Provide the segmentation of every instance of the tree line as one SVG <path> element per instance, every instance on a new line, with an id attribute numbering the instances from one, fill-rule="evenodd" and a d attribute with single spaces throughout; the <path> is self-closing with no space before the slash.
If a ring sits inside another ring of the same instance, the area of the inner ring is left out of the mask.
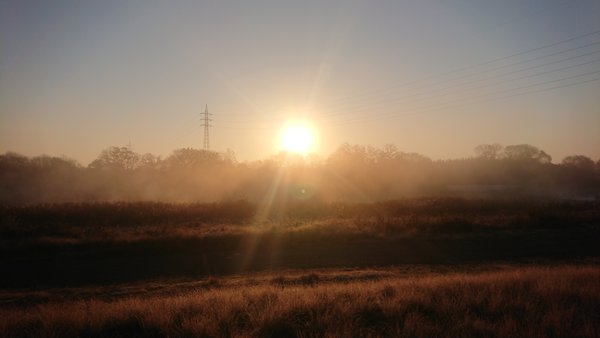
<path id="1" fill-rule="evenodd" d="M 596 199 L 600 198 L 600 162 L 583 155 L 566 156 L 560 163 L 554 164 L 550 155 L 534 146 L 526 144 L 515 145 L 483 144 L 475 147 L 473 156 L 468 158 L 436 161 L 420 154 L 400 151 L 394 144 L 378 147 L 344 144 L 327 158 L 307 157 L 285 153 L 280 153 L 268 159 L 248 162 L 238 162 L 233 151 L 218 152 L 187 148 L 177 149 L 165 159 L 149 153 L 140 154 L 126 147 L 108 147 L 86 167 L 67 157 L 39 156 L 30 158 L 11 152 L 0 155 L 0 204 L 18 204 L 111 201 L 203 202 L 245 199 L 251 201 L 316 199 L 326 201 L 362 202 L 420 196 L 503 197 L 538 197 Z"/>

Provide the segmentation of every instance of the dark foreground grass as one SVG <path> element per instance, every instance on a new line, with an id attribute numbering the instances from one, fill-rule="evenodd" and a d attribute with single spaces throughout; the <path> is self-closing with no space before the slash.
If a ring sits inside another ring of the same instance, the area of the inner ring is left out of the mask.
<path id="1" fill-rule="evenodd" d="M 554 200 L 423 198 L 365 204 L 338 204 L 307 200 L 267 207 L 242 201 L 205 204 L 124 203 L 79 203 L 14 207 L 0 207 L 0 272 L 0 288 L 49 287 L 65 287 L 121 283 L 160 278 L 199 278 L 211 275 L 227 275 L 266 270 L 386 266 L 412 264 L 442 264 L 487 263 L 495 261 L 553 261 L 600 257 L 600 201 L 568 201 Z"/>
<path id="2" fill-rule="evenodd" d="M 0 336 L 61 337 L 84 336 L 92 337 L 139 336 L 255 337 L 367 337 L 393 336 L 436 337 L 496 336 L 501 337 L 598 337 L 600 333 L 600 266 L 587 264 L 546 267 L 513 267 L 487 272 L 463 272 L 407 275 L 403 270 L 328 271 L 304 272 L 300 274 L 247 276 L 189 282 L 177 292 L 165 293 L 152 292 L 161 286 L 156 283 L 141 284 L 118 297 L 102 299 L 102 290 L 91 291 L 91 296 L 71 299 L 50 298 L 42 302 L 6 305 L 0 310 Z M 56 294 L 66 294 L 63 289 Z M 144 289 L 147 293 L 134 292 Z"/>
<path id="3" fill-rule="evenodd" d="M 600 229 L 600 201 L 583 201 L 512 199 L 421 198 L 359 204 L 326 203 L 312 200 L 291 202 L 276 206 L 259 205 L 243 201 L 212 203 L 173 204 L 153 202 L 75 203 L 33 205 L 20 207 L 0 205 L 0 249 L 41 245 L 59 245 L 149 241 L 169 238 L 188 239 L 242 235 L 248 235 L 273 231 L 286 232 L 309 232 L 321 235 L 331 234 L 336 235 L 403 236 L 428 235 L 461 236 L 494 232 L 511 232 L 527 230 L 565 230 Z"/>

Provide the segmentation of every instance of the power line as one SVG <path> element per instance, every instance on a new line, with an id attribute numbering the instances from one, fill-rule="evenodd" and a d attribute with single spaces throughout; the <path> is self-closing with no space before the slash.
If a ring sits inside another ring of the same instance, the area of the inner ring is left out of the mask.
<path id="1" fill-rule="evenodd" d="M 557 46 L 562 44 L 598 34 L 600 30 L 595 31 L 575 36 L 549 44 L 522 51 L 483 62 L 470 66 L 459 68 L 418 80 L 391 87 L 389 88 L 396 88 L 422 82 L 429 80 L 463 72 L 472 69 L 505 60 L 537 51 Z M 491 69 L 483 70 L 476 73 L 458 75 L 446 80 L 447 83 L 456 81 L 458 79 L 468 78 L 498 70 L 532 62 L 538 60 L 599 44 L 598 41 L 566 49 L 548 54 L 495 67 Z M 600 51 L 593 51 L 584 54 L 572 56 L 566 58 L 511 71 L 498 75 L 502 77 L 507 75 L 520 73 L 526 71 L 583 57 L 594 54 L 599 53 Z M 500 83 L 508 82 L 541 75 L 589 64 L 598 60 L 592 61 L 529 75 L 520 78 L 501 81 Z M 462 86 L 488 80 L 493 77 L 489 77 L 481 79 L 473 79 L 457 84 Z M 259 128 L 231 127 L 224 125 L 219 128 L 236 129 L 271 129 L 263 125 Z M 432 91 L 437 92 L 459 87 L 455 85 L 449 85 Z M 247 120 L 243 121 L 227 120 L 221 122 L 232 123 L 242 123 L 246 125 L 253 121 Z M 573 77 L 571 77 L 535 84 L 535 86 L 565 80 Z M 326 116 L 349 115 L 349 111 L 345 110 L 337 114 L 326 114 Z M 422 92 L 418 95 L 431 95 L 432 89 L 428 92 Z M 523 89 L 523 87 L 519 87 L 508 90 L 510 91 Z M 425 85 L 421 85 L 416 88 L 423 88 Z M 591 81 L 577 82 L 579 83 L 586 83 Z M 438 81 L 436 84 L 444 83 Z M 575 77 L 582 76 L 577 74 Z M 376 97 L 371 94 L 370 97 Z M 359 111 L 363 113 L 364 109 Z M 393 101 L 398 99 L 391 99 Z M 379 101 L 382 103 L 386 101 Z"/>
<path id="2" fill-rule="evenodd" d="M 418 80 L 403 84 L 399 85 L 399 87 L 433 79 L 461 72 L 475 68 L 491 64 L 518 56 L 525 55 L 536 51 L 545 49 L 560 45 L 569 42 L 577 40 L 600 33 L 600 29 L 595 31 L 575 36 L 562 40 L 546 45 L 540 46 L 519 52 L 504 56 L 492 59 L 479 63 L 472 65 L 461 67 L 438 74 L 429 77 L 422 80 Z"/>
<path id="3" fill-rule="evenodd" d="M 490 76 L 482 78 L 470 79 L 469 80 L 447 85 L 444 87 L 432 89 L 428 91 L 417 91 L 416 93 L 400 97 L 390 98 L 386 100 L 379 100 L 379 102 L 368 102 L 356 104 L 352 109 L 336 110 L 329 110 L 330 113 L 321 115 L 324 116 L 336 116 L 352 114 L 353 111 L 359 113 L 364 111 L 363 107 L 368 105 L 371 110 L 374 105 L 379 105 L 383 103 L 388 103 L 401 102 L 406 99 L 414 97 L 425 96 L 425 98 L 431 98 L 431 93 L 441 92 L 461 86 L 467 85 L 506 76 L 512 74 L 516 74 L 550 65 L 572 60 L 595 54 L 600 53 L 600 50 L 590 52 L 561 59 L 520 69 L 514 70 L 497 75 Z M 452 81 L 459 79 L 466 79 L 488 73 L 493 70 L 487 70 L 482 72 L 459 77 L 450 81 Z M 494 68 L 493 71 L 534 61 L 534 59 L 514 63 L 500 67 Z M 542 59 L 551 56 L 557 55 L 566 51 L 542 56 L 535 59 Z M 578 49 L 580 47 L 569 49 L 568 51 Z M 563 70 L 571 67 L 559 68 Z M 600 42 L 597 42 L 593 44 L 600 44 Z M 437 83 L 442 84 L 443 82 Z"/>
<path id="4" fill-rule="evenodd" d="M 444 72 L 436 74 L 420 79 L 403 83 L 399 81 L 390 86 L 361 95 L 344 96 L 337 99 L 339 101 L 343 100 L 342 105 L 352 104 L 346 102 L 350 99 L 355 99 L 362 96 L 367 98 L 372 97 L 380 97 L 381 94 L 377 95 L 377 93 L 388 92 L 392 90 L 414 85 L 417 84 L 451 75 L 461 73 L 473 69 L 506 60 L 519 56 L 554 47 L 573 41 L 579 40 L 588 37 L 599 34 L 600 30 L 596 30 L 594 31 L 577 35 L 548 44 L 532 48 L 507 55 L 495 58 L 471 65 L 460 67 Z M 516 64 L 520 64 L 555 55 L 591 46 L 600 43 L 598 42 L 595 42 L 588 44 L 553 53 L 548 55 L 533 58 L 525 61 L 521 61 Z M 511 65 L 506 65 L 495 68 L 494 70 L 504 68 Z M 426 86 L 423 84 L 418 87 Z M 440 83 L 438 80 L 436 83 Z"/>
<path id="5" fill-rule="evenodd" d="M 488 77 L 476 79 L 461 83 L 460 86 L 471 85 L 483 81 L 505 76 L 512 74 L 516 74 L 541 67 L 591 55 L 600 53 L 600 51 L 596 51 L 545 63 L 507 72 L 493 77 Z M 499 81 L 495 81 L 491 83 L 487 83 L 487 87 L 504 83 L 517 81 L 525 79 L 562 71 L 568 69 L 579 67 L 598 62 L 600 59 L 593 59 L 593 60 L 548 70 L 543 71 L 514 78 L 510 78 Z M 395 100 L 393 101 L 413 104 L 425 100 L 429 101 L 434 98 L 448 95 L 447 91 L 455 88 L 451 86 L 438 89 L 435 93 L 419 93 L 422 97 L 407 102 L 406 100 L 401 101 Z M 239 126 L 234 127 L 228 126 L 221 126 L 220 128 L 243 130 L 259 130 L 272 129 L 262 124 L 258 127 L 247 127 L 249 121 L 244 121 L 245 127 Z M 572 77 L 568 77 L 557 80 L 542 82 L 534 85 L 541 85 L 571 78 Z M 351 115 L 346 110 L 345 114 L 331 114 L 327 116 L 332 117 L 342 115 Z M 502 91 L 505 92 L 523 89 L 523 86 Z M 361 119 L 361 116 L 347 120 L 343 120 L 343 122 Z M 328 122 L 335 124 L 335 119 Z M 364 112 L 363 109 L 357 112 Z M 421 94 L 430 94 L 425 96 Z M 408 96 L 403 99 L 412 97 Z M 579 77 L 579 74 L 574 77 Z M 413 97 L 418 95 L 411 95 Z M 530 85 L 524 87 L 530 87 Z"/>
<path id="6" fill-rule="evenodd" d="M 497 81 L 488 82 L 491 80 L 513 74 L 517 74 L 534 69 L 549 65 L 571 60 L 578 58 L 600 53 L 600 50 L 580 55 L 543 64 L 516 70 L 497 75 L 465 81 L 456 85 L 450 85 L 427 92 L 419 92 L 412 95 L 408 95 L 398 98 L 392 98 L 388 100 L 373 103 L 368 107 L 371 109 L 382 104 L 401 103 L 407 102 L 407 99 L 414 99 L 410 102 L 429 100 L 443 96 L 449 95 L 449 91 L 468 88 L 475 84 L 487 81 L 484 85 L 489 87 L 495 85 L 524 79 L 557 72 L 594 63 L 599 61 L 598 59 L 558 68 L 526 75 L 524 76 Z M 359 107 L 341 112 L 323 115 L 332 117 L 344 115 L 349 115 L 364 112 L 364 108 Z"/>
<path id="7" fill-rule="evenodd" d="M 481 101 L 483 102 L 486 101 L 504 99 L 543 92 L 550 91 L 556 89 L 571 87 L 584 84 L 600 81 L 600 77 L 597 78 L 593 78 L 572 83 L 534 90 L 508 95 L 497 97 L 490 97 Z M 402 117 L 419 115 L 423 113 L 428 113 L 441 112 L 441 109 L 432 109 L 428 111 L 412 112 L 414 113 L 397 114 L 399 113 L 385 115 L 380 117 L 376 119 L 368 118 L 364 118 L 345 121 L 347 123 L 341 123 L 329 125 L 332 127 L 339 126 L 343 126 L 355 123 L 366 123 L 388 119 Z M 461 105 L 455 105 L 457 107 Z"/>
<path id="8" fill-rule="evenodd" d="M 337 121 L 331 120 L 323 124 L 331 126 L 343 126 L 355 123 L 359 123 L 372 122 L 385 119 L 406 116 L 410 116 L 437 111 L 454 107 L 458 107 L 474 103 L 508 98 L 541 92 L 599 81 L 600 78 L 596 78 L 545 88 L 530 90 L 524 92 L 510 93 L 512 92 L 547 85 L 553 83 L 560 82 L 596 74 L 600 73 L 600 70 L 597 70 L 551 80 L 543 81 L 527 85 L 511 88 L 497 92 L 491 95 L 482 95 L 464 100 L 458 100 L 446 103 L 433 105 L 414 113 L 402 114 L 397 112 L 393 113 L 386 113 L 371 115 L 367 117 L 360 117 Z M 267 127 L 261 128 L 225 127 L 229 129 L 245 130 L 272 129 Z M 600 61 L 600 59 L 576 65 L 563 68 L 570 68 Z M 549 72 L 544 72 L 527 76 L 521 78 L 533 77 L 544 74 Z"/>
<path id="9" fill-rule="evenodd" d="M 355 123 L 361 123 L 389 118 L 412 115 L 416 115 L 437 110 L 450 108 L 478 102 L 483 102 L 492 100 L 505 99 L 513 97 L 542 92 L 555 89 L 567 87 L 594 82 L 600 80 L 600 78 L 596 78 L 594 79 L 580 81 L 573 83 L 528 91 L 523 92 L 497 96 L 491 95 L 484 95 L 465 101 L 457 101 L 439 105 L 430 106 L 431 109 L 427 109 L 417 112 L 408 114 L 390 113 L 377 114 L 374 116 L 362 117 L 340 121 L 332 121 L 331 126 L 340 125 L 345 125 Z M 559 82 L 600 73 L 600 70 L 598 70 L 552 80 L 540 82 L 519 87 L 512 88 L 499 92 L 500 94 L 504 93 L 508 93 L 512 91 L 526 89 L 545 85 L 551 83 Z"/>
<path id="10" fill-rule="evenodd" d="M 432 76 L 426 79 L 417 80 L 399 85 L 399 86 L 394 85 L 385 89 L 389 92 L 394 88 L 399 88 L 414 85 L 406 89 L 409 91 L 422 88 L 426 88 L 427 84 L 423 83 L 429 79 L 439 78 L 447 75 L 456 74 L 468 70 L 518 56 L 527 54 L 531 52 L 548 48 L 600 33 L 600 29 L 596 31 L 583 34 L 542 46 L 541 46 L 483 62 L 475 65 L 464 67 Z M 442 81 L 438 81 L 432 86 L 436 86 L 445 83 L 451 83 L 457 80 L 469 78 L 523 64 L 589 47 L 600 44 L 599 40 L 594 42 L 550 53 L 525 60 L 518 61 L 508 64 L 502 65 L 489 69 L 484 69 L 478 72 L 459 75 Z M 582 57 L 600 52 L 594 51 L 592 52 L 573 56 L 521 69 L 511 71 L 501 75 L 500 76 L 521 72 Z M 329 109 L 327 114 L 323 114 L 320 116 L 326 116 L 349 115 L 348 109 L 340 109 L 345 105 L 353 105 L 353 111 L 361 112 L 365 110 L 357 107 L 357 103 L 345 102 L 341 105 L 328 105 L 332 107 L 338 106 L 338 109 Z M 363 98 L 384 98 L 391 94 L 374 94 L 383 91 L 379 90 L 366 95 L 362 95 Z M 254 121 L 248 119 L 241 121 L 230 119 L 221 122 L 232 123 L 241 123 L 246 124 Z M 371 108 L 374 103 L 363 99 L 364 103 L 359 103 L 358 107 L 367 105 Z M 448 85 L 440 89 L 435 89 L 432 91 L 436 91 L 451 89 L 453 85 Z M 483 81 L 481 80 L 470 80 L 461 84 L 464 84 Z M 429 94 L 426 92 L 417 92 L 415 95 Z M 389 98 L 392 102 L 398 100 L 398 98 Z M 385 102 L 383 99 L 378 101 Z M 356 98 L 356 95 L 351 98 Z M 416 84 L 420 85 L 414 86 Z"/>

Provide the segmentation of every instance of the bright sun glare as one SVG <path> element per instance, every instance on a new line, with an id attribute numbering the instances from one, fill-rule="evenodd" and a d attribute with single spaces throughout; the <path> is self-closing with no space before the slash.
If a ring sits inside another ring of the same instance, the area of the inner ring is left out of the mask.
<path id="1" fill-rule="evenodd" d="M 312 130 L 307 126 L 303 124 L 289 124 L 284 130 L 282 134 L 281 141 L 281 145 L 283 150 L 300 154 L 306 154 L 312 149 L 314 141 L 314 136 Z"/>

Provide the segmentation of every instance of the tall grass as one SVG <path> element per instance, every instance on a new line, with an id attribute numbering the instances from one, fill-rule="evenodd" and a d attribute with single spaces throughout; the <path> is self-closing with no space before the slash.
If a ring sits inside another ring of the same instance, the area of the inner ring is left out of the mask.
<path id="1" fill-rule="evenodd" d="M 12 288 L 106 284 L 165 277 L 172 278 L 230 274 L 271 269 L 300 268 L 385 266 L 403 264 L 432 264 L 465 262 L 574 259 L 600 256 L 600 202 L 508 199 L 500 200 L 441 198 L 427 198 L 360 204 L 325 203 L 314 200 L 281 203 L 272 206 L 274 212 L 264 212 L 266 206 L 240 201 L 204 204 L 126 203 L 111 203 L 35 205 L 20 207 L 0 207 L 0 269 L 3 273 L 0 286 Z"/>
<path id="2" fill-rule="evenodd" d="M 576 266 L 513 268 L 502 271 L 409 276 L 398 273 L 367 274 L 373 278 L 334 278 L 336 275 L 315 273 L 298 276 L 274 276 L 257 280 L 251 277 L 233 285 L 215 283 L 210 287 L 188 289 L 179 294 L 165 295 L 136 295 L 110 300 L 89 299 L 60 301 L 0 309 L 0 336 L 59 337 L 83 336 L 94 337 L 139 336 L 256 337 L 372 337 L 389 336 L 442 337 L 477 336 L 520 337 L 575 336 L 592 337 L 600 335 L 600 267 L 592 265 Z M 340 276 L 349 276 L 340 271 Z"/>
<path id="3" fill-rule="evenodd" d="M 126 242 L 172 238 L 189 238 L 252 234 L 265 231 L 308 232 L 319 234 L 388 236 L 424 234 L 449 235 L 457 234 L 462 235 L 493 231 L 558 228 L 567 229 L 586 227 L 600 230 L 600 202 L 542 200 L 496 199 L 421 198 L 362 204 L 325 203 L 317 201 L 306 201 L 289 203 L 263 218 L 257 218 L 258 210 L 265 207 L 245 201 L 210 203 L 174 204 L 150 202 L 128 203 L 77 203 L 33 205 L 21 207 L 0 206 L 0 247 L 4 245 L 47 243 Z"/>

